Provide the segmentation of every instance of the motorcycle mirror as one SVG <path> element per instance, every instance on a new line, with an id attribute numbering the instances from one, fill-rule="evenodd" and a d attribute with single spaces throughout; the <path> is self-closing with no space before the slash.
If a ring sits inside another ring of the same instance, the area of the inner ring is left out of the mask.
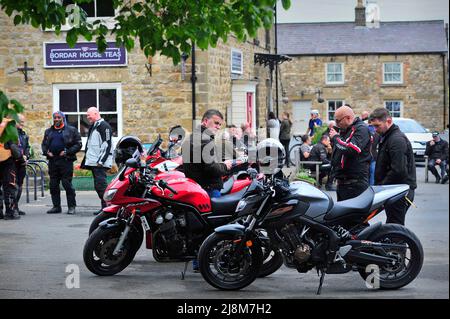
<path id="1" fill-rule="evenodd" d="M 169 138 L 170 142 L 176 143 L 180 143 L 183 141 L 186 134 L 185 130 L 179 125 L 172 127 L 169 132 Z"/>
<path id="2" fill-rule="evenodd" d="M 134 168 L 138 168 L 139 167 L 139 163 L 133 158 L 128 159 L 125 163 L 125 165 L 128 167 Z"/>

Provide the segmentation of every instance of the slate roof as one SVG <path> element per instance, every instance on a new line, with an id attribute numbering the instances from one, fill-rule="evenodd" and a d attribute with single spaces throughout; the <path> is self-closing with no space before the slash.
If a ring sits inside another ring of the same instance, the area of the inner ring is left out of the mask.
<path id="1" fill-rule="evenodd" d="M 447 44 L 444 20 L 434 21 L 381 22 L 379 28 L 356 27 L 354 22 L 299 23 L 278 24 L 278 54 L 294 55 L 326 55 L 349 54 L 381 54 L 404 53 L 434 53 L 447 52 Z"/>

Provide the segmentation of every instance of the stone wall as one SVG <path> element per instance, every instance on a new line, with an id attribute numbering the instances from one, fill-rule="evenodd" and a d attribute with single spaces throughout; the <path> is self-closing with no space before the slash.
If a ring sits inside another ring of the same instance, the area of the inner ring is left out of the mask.
<path id="1" fill-rule="evenodd" d="M 0 10 L 0 89 L 4 91 L 10 99 L 16 99 L 24 105 L 27 119 L 26 130 L 35 151 L 40 154 L 40 145 L 45 129 L 51 125 L 51 115 L 53 108 L 53 84 L 70 83 L 121 83 L 122 87 L 123 135 L 131 134 L 139 137 L 145 142 L 153 141 L 157 133 L 161 133 L 166 141 L 168 129 L 177 123 L 190 130 L 192 126 L 192 114 L 191 57 L 186 61 L 184 78 L 181 71 L 181 64 L 174 66 L 171 60 L 160 56 L 152 57 L 152 76 L 145 67 L 147 60 L 136 42 L 136 49 L 128 53 L 128 65 L 124 67 L 44 69 L 43 42 L 65 42 L 65 31 L 58 37 L 52 32 L 44 32 L 29 26 L 14 26 L 10 17 Z M 255 76 L 261 80 L 257 90 L 258 96 L 255 100 L 260 111 L 260 121 L 265 122 L 266 94 L 265 80 L 268 76 L 268 70 L 253 66 L 253 52 L 269 52 L 265 47 L 265 31 L 261 29 L 258 35 L 261 44 L 256 45 L 250 40 L 242 44 L 232 37 L 225 43 L 220 42 L 217 46 L 206 51 L 196 50 L 197 94 L 197 120 L 207 108 L 216 107 L 224 112 L 231 103 L 230 47 L 242 49 L 245 58 L 243 79 L 254 80 Z M 23 65 L 24 61 L 28 61 L 28 67 L 35 69 L 28 73 L 29 81 L 25 84 L 23 74 L 15 70 Z M 79 42 L 86 41 L 80 37 Z"/>
<path id="2" fill-rule="evenodd" d="M 283 108 L 292 112 L 292 102 L 302 100 L 313 100 L 312 109 L 318 109 L 326 121 L 327 100 L 341 99 L 350 104 L 358 116 L 365 110 L 369 111 L 379 107 L 383 107 L 386 100 L 403 100 L 404 117 L 415 119 L 431 130 L 443 130 L 448 123 L 448 101 L 447 99 L 444 115 L 444 85 L 443 56 L 438 54 L 401 54 L 397 55 L 363 55 L 341 56 L 309 56 L 293 57 L 293 61 L 281 65 L 282 83 L 290 101 Z M 387 85 L 382 83 L 383 62 L 403 62 L 403 85 Z M 325 72 L 326 64 L 332 62 L 344 63 L 344 71 L 345 83 L 341 85 L 327 85 L 325 81 Z M 314 93 L 317 88 L 321 88 L 325 103 L 318 103 Z M 447 57 L 444 57 L 445 69 L 448 70 L 446 65 Z M 448 83 L 448 78 L 444 81 Z"/>

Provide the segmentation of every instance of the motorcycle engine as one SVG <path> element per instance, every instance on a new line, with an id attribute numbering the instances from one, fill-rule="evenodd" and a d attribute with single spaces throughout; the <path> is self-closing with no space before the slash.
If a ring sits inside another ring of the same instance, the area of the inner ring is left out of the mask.
<path id="1" fill-rule="evenodd" d="M 162 211 L 160 211 L 154 215 L 154 223 L 158 225 L 162 240 L 164 241 L 165 245 L 170 256 L 177 256 L 182 255 L 186 253 L 186 239 L 181 230 L 186 226 L 186 220 L 184 214 L 179 214 L 175 212 L 170 209 L 165 209 Z"/>
<path id="2" fill-rule="evenodd" d="M 310 240 L 307 240 L 304 235 L 302 236 L 301 226 L 294 224 L 289 224 L 281 229 L 282 236 L 283 234 L 284 241 L 288 243 L 289 248 L 285 250 L 286 264 L 288 267 L 297 268 L 300 272 L 307 271 L 303 264 L 307 263 L 311 256 L 311 252 L 314 247 L 314 243 Z"/>

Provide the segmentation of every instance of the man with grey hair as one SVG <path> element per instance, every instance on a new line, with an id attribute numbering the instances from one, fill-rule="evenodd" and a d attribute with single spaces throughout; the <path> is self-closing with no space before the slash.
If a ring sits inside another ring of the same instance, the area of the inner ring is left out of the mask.
<path id="1" fill-rule="evenodd" d="M 82 162 L 81 168 L 91 169 L 94 180 L 94 186 L 100 200 L 102 209 L 107 206 L 103 198 L 103 196 L 107 186 L 106 175 L 106 171 L 112 167 L 112 128 L 101 116 L 97 108 L 95 107 L 91 107 L 86 111 L 87 118 L 91 125 L 88 133 L 88 137 L 85 150 L 85 156 Z M 101 212 L 101 210 L 94 213 L 97 214 Z"/>
<path id="2" fill-rule="evenodd" d="M 375 170 L 375 185 L 409 184 L 410 189 L 406 198 L 402 198 L 397 201 L 386 206 L 385 208 L 387 219 L 386 223 L 395 223 L 405 225 L 405 216 L 410 204 L 414 198 L 414 191 L 416 187 L 416 172 L 414 156 L 411 144 L 406 136 L 393 121 L 391 116 L 386 108 L 377 108 L 371 114 L 369 118 L 370 123 L 381 137 L 378 148 L 378 155 Z"/>

